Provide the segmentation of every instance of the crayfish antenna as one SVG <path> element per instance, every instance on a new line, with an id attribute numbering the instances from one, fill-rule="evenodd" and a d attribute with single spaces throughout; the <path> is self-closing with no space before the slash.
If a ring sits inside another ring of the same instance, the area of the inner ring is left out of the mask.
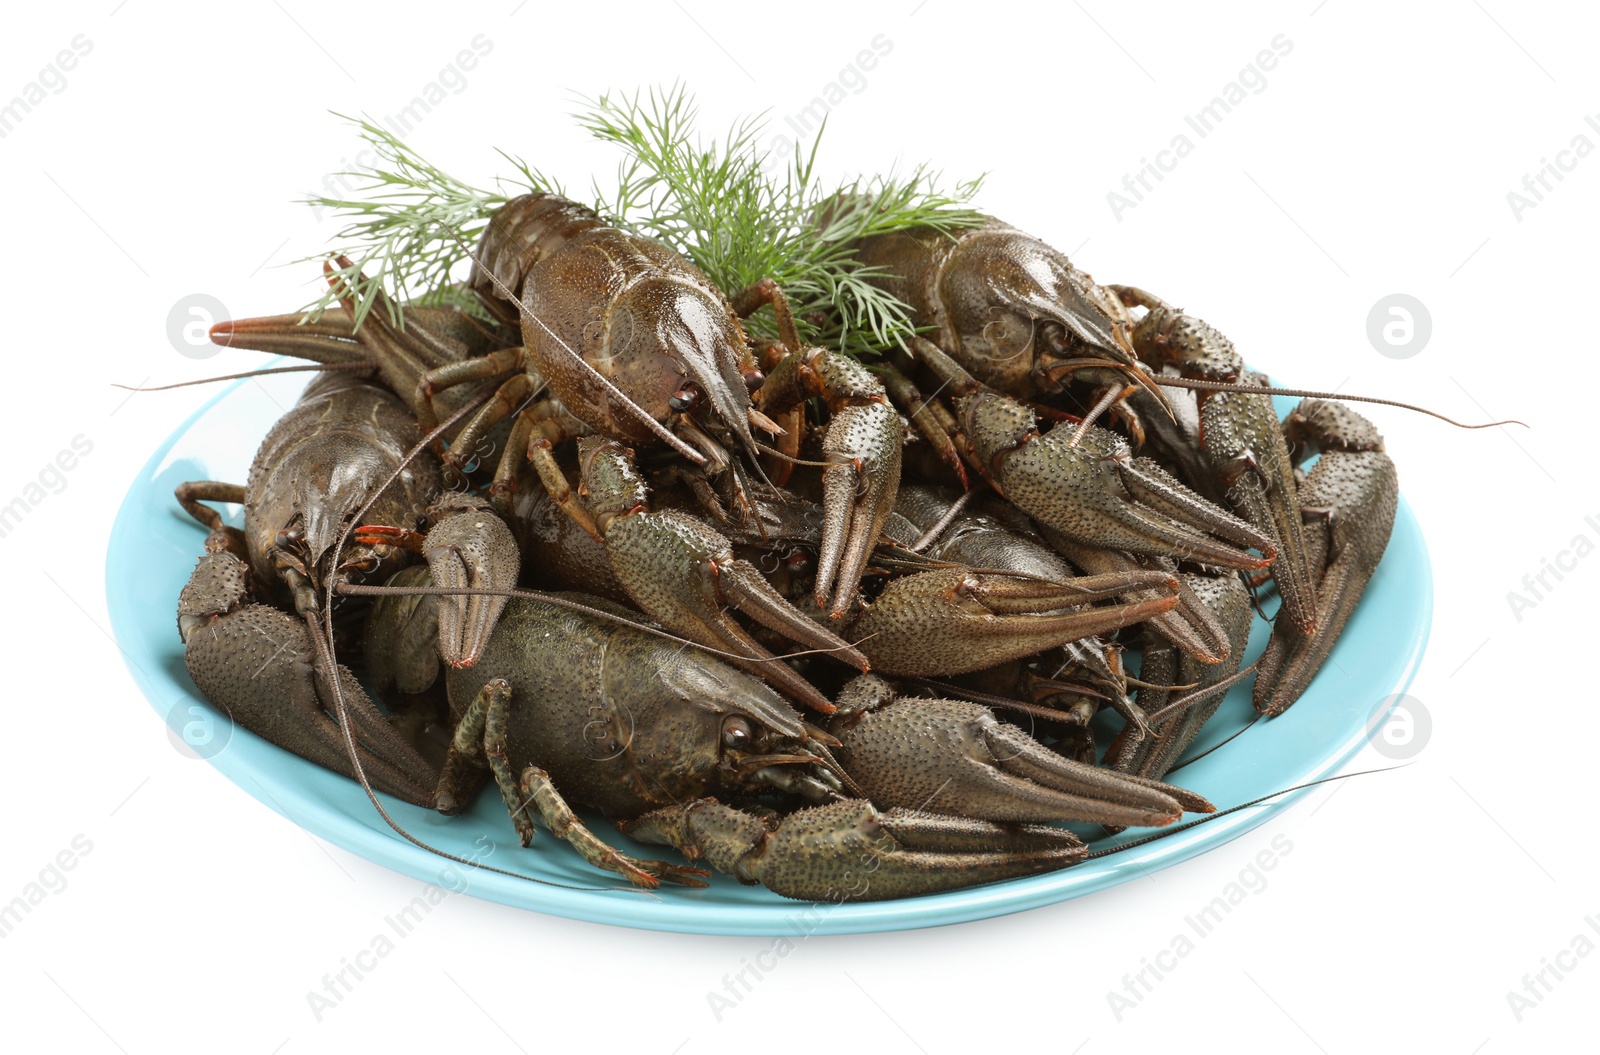
<path id="1" fill-rule="evenodd" d="M 1201 391 L 1282 396 L 1361 402 L 1396 407 L 1427 415 L 1459 428 L 1473 430 L 1515 424 L 1526 428 L 1531 427 L 1519 419 L 1507 419 L 1477 424 L 1463 423 L 1430 409 L 1400 401 L 1383 398 L 1322 391 L 1239 384 L 1201 379 L 1162 376 L 1159 380 L 1160 385 Z"/>

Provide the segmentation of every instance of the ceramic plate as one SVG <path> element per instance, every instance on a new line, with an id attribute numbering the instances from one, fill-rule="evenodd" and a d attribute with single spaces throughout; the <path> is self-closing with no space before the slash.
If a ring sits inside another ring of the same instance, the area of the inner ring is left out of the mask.
<path id="1" fill-rule="evenodd" d="M 153 454 L 126 495 L 109 538 L 106 593 L 113 627 L 134 678 L 178 744 L 198 753 L 244 790 L 322 839 L 411 876 L 495 901 L 571 918 L 670 931 L 754 935 L 866 932 L 943 925 L 1010 913 L 1084 895 L 1186 860 L 1243 834 L 1294 802 L 1295 793 L 1138 847 L 1048 874 L 935 896 L 866 904 L 807 905 L 716 875 L 703 891 L 667 887 L 652 896 L 624 888 L 542 830 L 533 849 L 520 848 L 498 796 L 488 789 L 467 814 L 449 818 L 399 802 L 385 802 L 397 821 L 432 846 L 561 885 L 545 885 L 455 865 L 403 841 L 387 828 L 356 783 L 317 767 L 231 724 L 201 697 L 187 675 L 175 622 L 176 598 L 201 552 L 204 531 L 175 504 L 172 489 L 184 480 L 215 479 L 242 482 L 259 441 L 305 385 L 303 374 L 236 382 L 185 422 Z M 1307 693 L 1279 719 L 1261 722 L 1173 778 L 1224 807 L 1332 774 L 1356 752 L 1413 676 L 1422 656 L 1431 619 L 1433 580 L 1419 523 L 1402 497 L 1388 551 L 1329 660 Z M 1198 754 L 1245 727 L 1253 716 L 1247 683 L 1234 689 L 1189 753 Z M 1266 643 L 1268 625 L 1258 617 L 1246 659 L 1253 660 Z M 630 841 L 599 821 L 596 831 L 626 847 Z M 660 856 L 663 848 L 647 847 L 640 855 Z"/>

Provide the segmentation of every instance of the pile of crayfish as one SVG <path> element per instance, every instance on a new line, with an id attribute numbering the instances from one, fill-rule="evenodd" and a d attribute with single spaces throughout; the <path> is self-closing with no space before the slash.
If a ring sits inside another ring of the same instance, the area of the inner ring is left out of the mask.
<path id="1" fill-rule="evenodd" d="M 176 497 L 211 533 L 177 608 L 187 667 L 198 689 L 248 729 L 305 758 L 410 803 L 455 813 L 492 780 L 525 846 L 537 819 L 591 863 L 640 885 L 703 885 L 704 869 L 631 855 L 594 832 L 574 809 L 601 814 L 628 836 L 792 898 L 844 901 L 915 896 L 1062 868 L 1090 853 L 1065 823 L 1159 828 L 1215 807 L 1166 780 L 1232 686 L 1253 675 L 1255 709 L 1276 717 L 1303 695 L 1353 611 L 1389 540 L 1398 478 L 1375 426 L 1340 402 L 1309 397 L 1280 422 L 1269 385 L 1213 326 L 1136 287 L 1097 284 L 1056 249 L 996 220 L 962 230 L 913 229 L 861 238 L 853 251 L 919 327 L 900 352 L 869 364 L 802 340 L 776 283 L 720 291 L 687 259 L 555 194 L 533 193 L 504 204 L 473 251 L 469 286 L 483 312 L 388 302 L 358 317 L 345 258 L 324 266 L 342 306 L 308 322 L 296 314 L 222 322 L 211 333 L 217 344 L 298 356 L 326 367 L 263 440 L 245 484 L 186 482 Z M 1258 596 L 1270 588 L 1282 599 L 1266 652 L 1251 668 L 1241 664 Z M 777 340 L 753 340 L 744 320 L 771 311 Z M 209 503 L 242 504 L 242 530 Z"/>

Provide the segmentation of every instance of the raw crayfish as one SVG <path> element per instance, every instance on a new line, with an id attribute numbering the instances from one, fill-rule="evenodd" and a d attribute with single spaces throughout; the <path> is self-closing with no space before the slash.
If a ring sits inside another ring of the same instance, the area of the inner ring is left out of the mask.
<path id="1" fill-rule="evenodd" d="M 592 832 L 570 807 L 599 809 L 625 831 L 791 897 L 844 900 L 918 895 L 1066 866 L 1087 852 L 1058 822 L 1161 826 L 1212 805 L 1162 780 L 1238 675 L 1250 616 L 1246 573 L 1277 578 L 1285 607 L 1257 679 L 1256 706 L 1277 715 L 1305 690 L 1378 563 L 1394 518 L 1395 472 L 1372 425 L 1340 405 L 1308 399 L 1281 430 L 1222 335 L 1133 287 L 1101 287 L 1043 243 L 995 222 L 961 235 L 919 231 L 864 240 L 858 254 L 930 330 L 877 375 L 836 352 L 802 345 L 781 292 L 767 282 L 725 296 L 687 260 L 564 199 L 539 193 L 507 202 L 477 248 L 471 285 L 495 321 L 406 307 L 401 328 L 375 310 L 358 331 L 354 305 L 310 328 L 284 316 L 219 325 L 215 340 L 342 364 L 352 371 L 316 382 L 264 446 L 248 486 L 186 485 L 179 497 L 213 531 L 180 605 L 180 626 L 197 686 L 251 729 L 331 769 L 364 771 L 378 789 L 452 813 L 492 777 L 525 844 L 536 815 L 594 864 L 643 885 L 700 882 L 698 869 L 623 855 Z M 375 593 L 359 665 L 377 690 L 451 730 L 443 759 L 388 720 L 334 657 L 325 598 Z M 897 403 L 954 482 L 985 481 L 996 492 L 984 513 L 963 510 L 970 497 L 915 478 Z M 446 477 L 471 489 L 479 441 L 511 421 L 485 497 L 441 490 Z M 1103 706 L 1122 715 L 1122 732 L 1099 766 L 1089 724 Z M 739 319 L 770 304 L 781 339 L 757 349 Z M 1146 651 L 1136 704 L 1118 656 L 1135 639 Z M 199 500 L 245 501 L 245 533 L 228 528 Z M 440 410 L 465 414 L 471 400 L 487 400 L 458 430 L 439 428 Z M 586 594 L 507 597 L 516 583 Z M 1179 378 L 1222 384 L 1186 404 Z M 1315 449 L 1323 458 L 1301 479 L 1293 468 Z M 519 486 L 524 461 L 534 464 L 538 489 Z M 781 656 L 785 641 L 809 646 L 808 658 Z M 332 716 L 350 721 L 349 751 Z M 1034 719 L 1037 738 L 1007 719 Z"/>

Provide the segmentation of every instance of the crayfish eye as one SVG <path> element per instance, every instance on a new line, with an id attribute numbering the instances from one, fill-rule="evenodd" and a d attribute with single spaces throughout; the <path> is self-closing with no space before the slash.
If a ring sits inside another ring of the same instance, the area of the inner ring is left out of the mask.
<path id="1" fill-rule="evenodd" d="M 698 404 L 702 396 L 700 388 L 693 381 L 685 381 L 668 399 L 669 406 L 674 412 L 682 414 L 692 412 Z"/>
<path id="2" fill-rule="evenodd" d="M 722 738 L 725 745 L 732 748 L 741 748 L 748 744 L 754 735 L 750 725 L 744 718 L 734 715 L 727 718 L 723 723 Z"/>

